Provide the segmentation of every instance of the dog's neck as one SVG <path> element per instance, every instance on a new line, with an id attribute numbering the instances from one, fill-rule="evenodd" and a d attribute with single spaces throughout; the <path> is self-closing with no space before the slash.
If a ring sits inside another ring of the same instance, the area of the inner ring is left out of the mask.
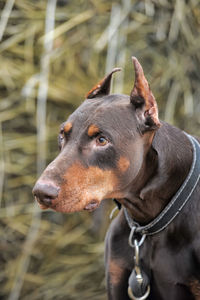
<path id="1" fill-rule="evenodd" d="M 160 213 L 170 200 L 182 184 L 189 172 L 193 160 L 192 146 L 186 135 L 180 130 L 163 122 L 163 126 L 156 132 L 151 146 L 144 158 L 143 165 L 137 177 L 132 184 L 126 198 L 121 200 L 121 203 L 125 205 L 133 219 L 141 224 L 145 224 L 151 221 Z"/>

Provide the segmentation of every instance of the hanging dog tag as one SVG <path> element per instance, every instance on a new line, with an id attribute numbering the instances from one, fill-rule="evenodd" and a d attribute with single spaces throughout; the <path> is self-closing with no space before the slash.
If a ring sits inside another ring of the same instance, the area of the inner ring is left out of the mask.
<path id="1" fill-rule="evenodd" d="M 128 296 L 129 294 L 130 299 L 135 300 L 145 300 L 148 296 L 150 292 L 149 278 L 148 277 L 141 269 L 139 263 L 139 245 L 137 240 L 135 238 L 134 243 L 135 254 L 134 258 L 135 262 L 134 270 L 133 270 L 129 279 Z"/>
<path id="2" fill-rule="evenodd" d="M 146 299 L 149 295 L 150 291 L 149 280 L 147 276 L 143 271 L 141 274 L 141 278 L 138 278 L 138 275 L 134 269 L 132 272 L 130 278 L 129 276 L 129 281 L 128 294 L 131 300 L 142 300 Z M 142 277 L 142 281 L 141 279 Z"/>

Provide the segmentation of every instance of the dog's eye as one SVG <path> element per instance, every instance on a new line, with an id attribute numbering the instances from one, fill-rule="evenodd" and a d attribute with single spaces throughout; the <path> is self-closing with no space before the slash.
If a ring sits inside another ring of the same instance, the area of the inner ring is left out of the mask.
<path id="1" fill-rule="evenodd" d="M 58 137 L 58 142 L 59 148 L 61 151 L 62 147 L 62 143 L 65 137 L 64 130 L 61 130 Z"/>
<path id="2" fill-rule="evenodd" d="M 98 138 L 97 136 L 96 143 L 101 146 L 105 146 L 108 142 L 108 140 L 104 137 L 103 136 L 99 136 Z"/>
<path id="3" fill-rule="evenodd" d="M 64 130 L 61 130 L 60 133 L 60 139 L 63 140 L 64 138 Z"/>
<path id="4" fill-rule="evenodd" d="M 65 136 L 64 130 L 61 130 L 59 136 L 59 141 L 62 142 L 64 140 Z"/>

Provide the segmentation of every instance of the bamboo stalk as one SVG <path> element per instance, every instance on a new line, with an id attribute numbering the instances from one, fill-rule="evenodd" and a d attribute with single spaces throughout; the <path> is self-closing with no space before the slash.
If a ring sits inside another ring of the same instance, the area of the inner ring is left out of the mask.
<path id="1" fill-rule="evenodd" d="M 6 27 L 7 23 L 13 7 L 15 0 L 7 0 L 2 13 L 0 21 L 0 41 L 2 40 Z"/>
<path id="2" fill-rule="evenodd" d="M 0 146 L 1 144 L 0 149 L 0 207 L 1 207 L 3 191 L 4 181 L 5 171 L 4 154 L 4 148 L 3 139 L 2 126 L 0 121 Z"/>

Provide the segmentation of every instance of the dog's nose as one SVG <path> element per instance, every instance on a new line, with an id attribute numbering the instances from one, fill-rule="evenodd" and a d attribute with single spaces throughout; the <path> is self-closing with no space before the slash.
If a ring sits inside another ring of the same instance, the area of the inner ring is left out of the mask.
<path id="1" fill-rule="evenodd" d="M 54 199 L 58 196 L 59 188 L 55 186 L 50 184 L 42 183 L 38 182 L 34 187 L 32 193 L 33 191 L 33 194 L 36 198 L 39 203 L 42 204 L 47 205 L 45 206 L 50 206 L 53 199 Z"/>

